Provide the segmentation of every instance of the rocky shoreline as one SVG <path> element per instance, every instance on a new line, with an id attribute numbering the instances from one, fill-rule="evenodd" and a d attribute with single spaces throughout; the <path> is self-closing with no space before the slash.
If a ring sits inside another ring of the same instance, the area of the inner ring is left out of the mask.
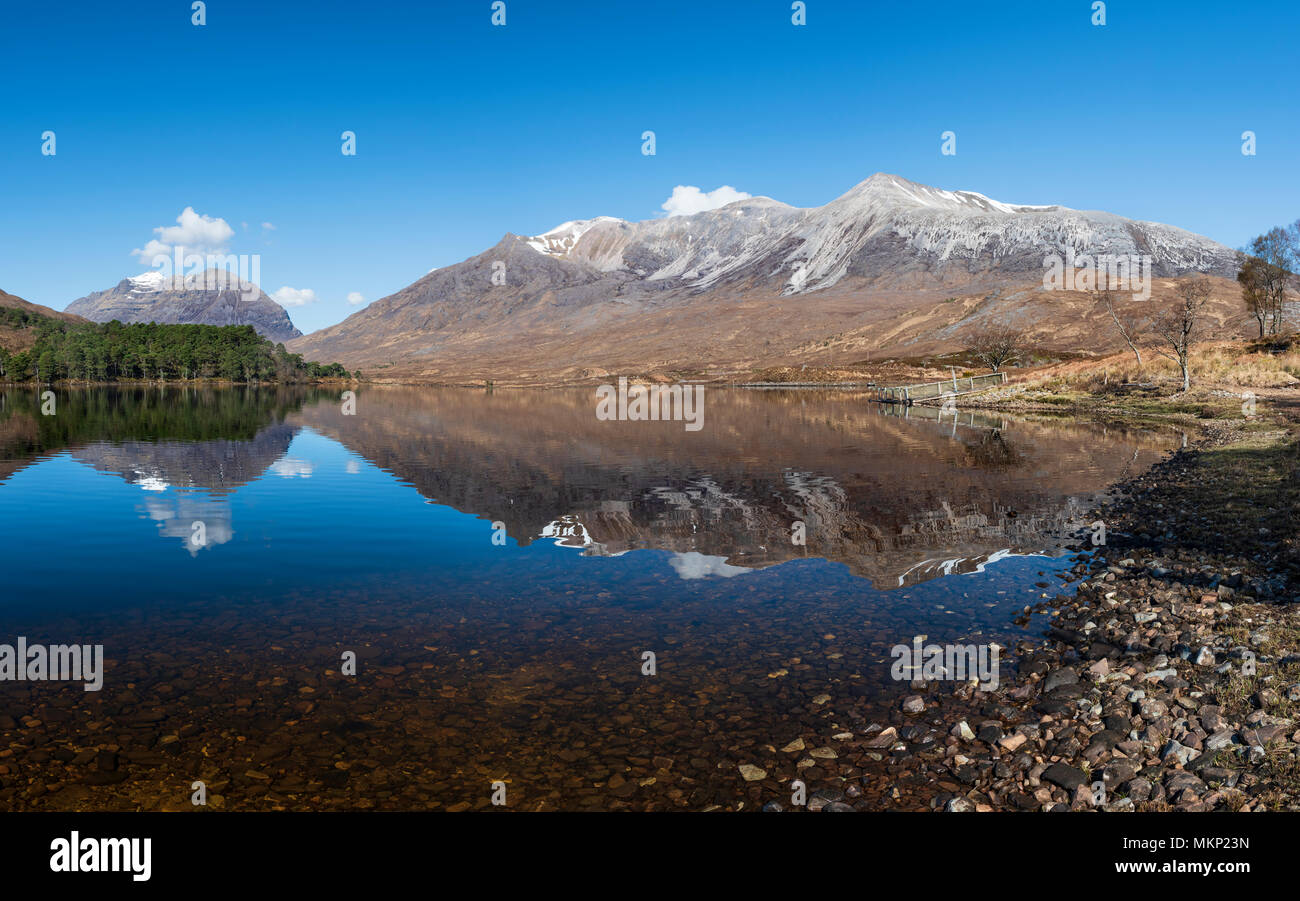
<path id="1" fill-rule="evenodd" d="M 1300 769 L 1295 754 L 1300 732 L 1300 575 L 1294 538 L 1296 438 L 1285 429 L 1247 437 L 1237 422 L 1210 423 L 1195 443 L 1116 489 L 1114 501 L 1093 511 L 1108 526 L 1107 542 L 1073 569 L 1074 590 L 1024 610 L 1023 622 L 1038 614 L 1049 619 L 1042 641 L 1022 641 L 1003 661 L 1004 679 L 996 690 L 985 692 L 941 682 L 914 683 L 889 723 L 855 724 L 855 740 L 866 752 L 861 783 L 905 809 L 1005 811 L 1300 810 Z M 843 788 L 820 788 L 810 795 L 809 810 L 881 809 L 853 799 L 866 796 L 851 781 Z"/>

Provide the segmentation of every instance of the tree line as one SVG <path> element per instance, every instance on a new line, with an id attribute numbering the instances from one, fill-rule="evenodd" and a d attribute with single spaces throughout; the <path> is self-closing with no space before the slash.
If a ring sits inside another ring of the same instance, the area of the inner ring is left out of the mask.
<path id="1" fill-rule="evenodd" d="M 189 324 L 67 322 L 25 310 L 0 307 L 0 327 L 32 333 L 35 341 L 24 350 L 10 351 L 0 347 L 0 381 L 45 383 L 60 380 L 96 382 L 209 379 L 222 379 L 239 382 L 302 382 L 328 378 L 351 378 L 351 374 L 338 363 L 324 364 L 310 362 L 259 335 L 251 325 L 216 326 Z"/>
<path id="2" fill-rule="evenodd" d="M 306 384 L 282 384 L 219 386 L 209 382 L 164 385 L 116 384 L 84 391 L 75 385 L 58 392 L 57 415 L 42 415 L 44 392 L 25 387 L 0 387 L 0 458 L 15 460 L 96 441 L 118 442 L 141 439 L 198 442 L 218 440 L 251 441 L 263 429 L 310 404 L 337 397 L 337 390 Z"/>

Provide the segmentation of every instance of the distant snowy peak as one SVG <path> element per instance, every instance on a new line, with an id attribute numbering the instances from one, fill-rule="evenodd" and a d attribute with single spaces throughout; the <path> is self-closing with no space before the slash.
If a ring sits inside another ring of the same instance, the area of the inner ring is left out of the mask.
<path id="1" fill-rule="evenodd" d="M 591 219 L 568 221 L 542 234 L 527 239 L 528 245 L 541 253 L 553 256 L 562 256 L 571 251 L 581 237 L 594 226 L 604 223 L 621 223 L 625 220 L 607 216 L 599 216 Z"/>
<path id="2" fill-rule="evenodd" d="M 211 269 L 203 272 L 194 272 L 178 277 L 169 277 L 156 270 L 148 271 L 140 275 L 126 278 L 119 287 L 131 294 L 146 294 L 167 291 L 239 290 L 247 286 L 254 286 L 251 282 L 243 281 L 235 273 L 225 270 Z"/>
<path id="3" fill-rule="evenodd" d="M 151 270 L 140 275 L 126 279 L 129 285 L 129 291 L 134 294 L 141 293 L 152 293 L 163 289 L 167 281 L 166 277 L 160 272 L 156 270 Z"/>

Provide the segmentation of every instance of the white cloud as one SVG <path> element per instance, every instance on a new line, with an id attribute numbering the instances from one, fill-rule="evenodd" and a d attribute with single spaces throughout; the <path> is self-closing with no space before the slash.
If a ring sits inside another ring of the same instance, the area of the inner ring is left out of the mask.
<path id="1" fill-rule="evenodd" d="M 269 296 L 283 307 L 298 307 L 316 302 L 318 298 L 313 289 L 298 289 L 288 286 L 283 286 Z"/>
<path id="2" fill-rule="evenodd" d="M 721 186 L 710 192 L 705 192 L 695 186 L 678 185 L 673 189 L 672 194 L 660 207 L 671 216 L 690 215 L 718 208 L 738 200 L 749 199 L 752 195 L 739 191 L 727 185 Z"/>
<path id="3" fill-rule="evenodd" d="M 273 231 L 277 229 L 272 223 L 268 222 L 261 223 L 261 228 L 266 231 Z"/>
<path id="4" fill-rule="evenodd" d="M 225 254 L 228 243 L 235 233 L 233 228 L 223 219 L 199 214 L 191 207 L 187 206 L 176 219 L 177 226 L 161 226 L 153 229 L 155 236 L 146 245 L 130 252 L 147 266 L 158 254 L 170 256 L 174 247 L 182 247 L 184 253 L 207 254 Z"/>
<path id="5" fill-rule="evenodd" d="M 270 471 L 283 478 L 310 478 L 314 472 L 314 465 L 311 461 L 289 456 L 285 456 L 275 462 L 269 467 Z"/>
<path id="6" fill-rule="evenodd" d="M 365 303 L 365 298 L 360 292 L 349 292 L 346 298 L 349 305 L 359 305 Z"/>
<path id="7" fill-rule="evenodd" d="M 172 248 L 168 245 L 156 240 L 151 240 L 142 248 L 131 251 L 131 254 L 136 256 L 143 265 L 151 265 L 154 258 L 161 256 L 170 257 L 172 254 Z"/>
<path id="8" fill-rule="evenodd" d="M 158 524 L 159 535 L 179 539 L 191 556 L 197 556 L 199 551 L 229 542 L 233 538 L 232 515 L 228 500 L 213 501 L 195 497 L 188 491 L 175 494 L 161 494 L 148 496 L 144 500 L 144 512 Z M 203 535 L 204 541 L 197 545 L 193 542 L 194 535 L 193 524 L 200 520 L 204 525 Z"/>

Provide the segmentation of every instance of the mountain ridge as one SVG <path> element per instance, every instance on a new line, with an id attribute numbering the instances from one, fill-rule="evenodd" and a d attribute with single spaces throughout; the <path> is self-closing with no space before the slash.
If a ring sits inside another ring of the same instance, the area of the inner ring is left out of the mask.
<path id="1" fill-rule="evenodd" d="M 733 371 L 780 363 L 820 361 L 813 349 L 855 334 L 840 350 L 857 354 L 956 346 L 979 325 L 1027 319 L 1038 325 L 1079 314 L 1079 300 L 1059 292 L 1042 297 L 1046 258 L 1078 253 L 1114 257 L 1149 256 L 1157 294 L 1172 290 L 1169 280 L 1193 272 L 1227 279 L 1235 275 L 1237 251 L 1175 226 L 1060 206 L 1004 203 L 974 191 L 948 191 L 878 172 L 821 207 L 798 208 L 767 197 L 749 197 L 706 212 L 632 222 L 608 216 L 568 221 L 537 237 L 507 233 L 496 245 L 460 263 L 436 269 L 336 324 L 291 342 L 291 349 L 404 379 L 544 381 L 594 377 L 613 371 Z M 1099 340 L 1096 321 L 1043 331 L 1054 340 Z"/>

